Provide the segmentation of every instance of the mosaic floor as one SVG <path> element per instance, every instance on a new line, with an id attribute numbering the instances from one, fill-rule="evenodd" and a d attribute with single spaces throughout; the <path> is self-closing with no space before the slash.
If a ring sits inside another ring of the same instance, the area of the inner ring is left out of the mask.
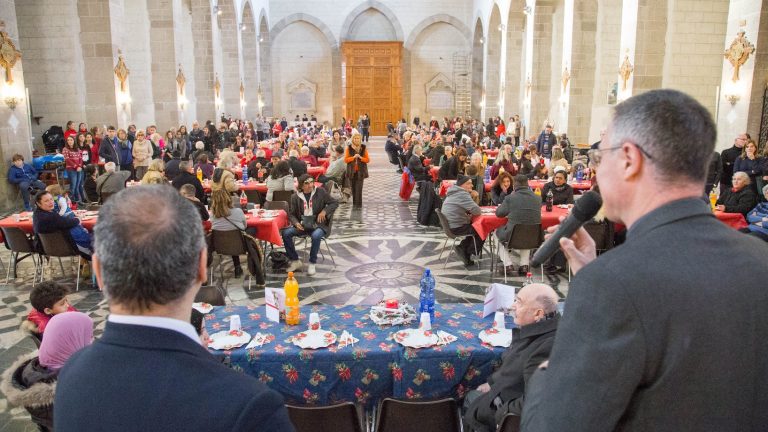
<path id="1" fill-rule="evenodd" d="M 492 283 L 504 283 L 503 276 L 491 273 L 489 254 L 484 254 L 478 265 L 466 269 L 454 253 L 448 258 L 447 266 L 443 267 L 450 245 L 438 260 L 445 238 L 440 228 L 420 226 L 415 219 L 419 193 L 415 192 L 408 203 L 398 197 L 400 178 L 384 152 L 384 139 L 372 139 L 368 149 L 371 157 L 370 178 L 365 181 L 363 209 L 352 209 L 351 204 L 342 204 L 336 213 L 332 235 L 328 240 L 329 251 L 324 245 L 320 248 L 324 255 L 318 262 L 316 276 L 310 277 L 303 272 L 297 273 L 302 304 L 318 303 L 339 305 L 360 304 L 373 304 L 385 298 L 400 298 L 413 304 L 418 303 L 418 283 L 425 268 L 430 268 L 437 279 L 436 298 L 438 302 L 482 302 L 485 289 Z M 20 356 L 33 350 L 35 345 L 16 330 L 29 309 L 28 295 L 31 285 L 33 269 L 26 259 L 19 267 L 19 277 L 2 286 L 4 279 L 0 278 L 0 370 L 4 370 Z M 247 290 L 247 279 L 232 279 L 232 261 L 226 258 L 223 262 L 224 279 L 216 271 L 217 282 L 227 287 L 227 302 L 238 305 L 263 305 L 263 290 Z M 87 285 L 81 285 L 81 290 L 70 295 L 70 302 L 79 310 L 87 313 L 95 320 L 97 337 L 102 332 L 107 310 L 102 294 Z M 0 393 L 0 431 L 37 431 L 23 408 L 9 407 Z M 62 276 L 60 267 L 55 267 L 53 277 L 74 288 L 74 266 L 65 261 L 66 274 Z M 568 281 L 562 275 L 544 277 L 563 296 L 567 293 Z M 281 287 L 285 279 L 285 273 L 268 270 L 267 287 Z M 521 285 L 523 278 L 508 276 L 507 285 Z M 8 253 L 0 252 L 4 265 L 9 263 Z M 301 256 L 306 262 L 306 257 L 301 244 L 296 244 Z M 534 274 L 540 280 L 542 274 Z"/>

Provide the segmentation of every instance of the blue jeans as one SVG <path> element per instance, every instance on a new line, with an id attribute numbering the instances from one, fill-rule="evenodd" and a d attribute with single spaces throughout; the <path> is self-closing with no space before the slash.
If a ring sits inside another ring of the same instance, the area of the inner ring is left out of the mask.
<path id="1" fill-rule="evenodd" d="M 35 180 L 31 182 L 26 181 L 19 183 L 18 186 L 21 192 L 23 199 L 25 207 L 30 207 L 30 196 L 29 187 L 32 186 L 40 190 L 44 190 L 46 186 L 41 180 Z"/>
<path id="2" fill-rule="evenodd" d="M 76 202 L 80 202 L 85 201 L 83 185 L 84 177 L 84 171 L 66 170 L 70 183 L 70 191 L 71 199 Z"/>
<path id="3" fill-rule="evenodd" d="M 287 256 L 292 260 L 298 260 L 299 258 L 293 242 L 294 237 L 305 237 L 309 234 L 305 231 L 299 231 L 296 227 L 292 226 L 282 231 L 282 237 Z M 316 228 L 311 234 L 311 245 L 309 262 L 313 264 L 317 262 L 317 256 L 320 246 L 321 241 L 325 234 L 322 228 Z"/>

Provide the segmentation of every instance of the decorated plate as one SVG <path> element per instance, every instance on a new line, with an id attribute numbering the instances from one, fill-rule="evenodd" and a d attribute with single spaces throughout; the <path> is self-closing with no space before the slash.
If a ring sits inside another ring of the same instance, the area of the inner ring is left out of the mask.
<path id="1" fill-rule="evenodd" d="M 196 302 L 192 304 L 193 308 L 204 314 L 206 314 L 212 311 L 214 307 L 214 306 L 208 303 L 200 302 Z"/>
<path id="2" fill-rule="evenodd" d="M 317 330 L 309 330 L 301 332 L 292 337 L 292 342 L 297 346 L 304 349 L 315 349 L 328 347 L 337 341 L 337 336 L 333 332 L 325 330 L 319 329 Z"/>
<path id="3" fill-rule="evenodd" d="M 251 338 L 250 334 L 241 330 L 235 331 L 222 331 L 212 334 L 209 338 L 208 347 L 217 350 L 229 350 L 237 348 L 249 342 Z"/>
<path id="4" fill-rule="evenodd" d="M 481 331 L 478 335 L 481 341 L 490 345 L 500 347 L 507 347 L 511 344 L 512 340 L 512 329 L 504 329 L 490 328 Z"/>
<path id="5" fill-rule="evenodd" d="M 397 342 L 406 347 L 415 348 L 421 348 L 430 347 L 436 345 L 439 341 L 437 334 L 430 330 L 412 329 L 406 329 L 397 332 L 393 335 L 393 339 Z"/>

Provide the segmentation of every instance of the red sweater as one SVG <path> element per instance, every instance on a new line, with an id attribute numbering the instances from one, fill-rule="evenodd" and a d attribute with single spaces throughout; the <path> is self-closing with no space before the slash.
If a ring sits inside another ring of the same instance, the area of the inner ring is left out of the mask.
<path id="1" fill-rule="evenodd" d="M 65 169 L 70 170 L 76 170 L 83 167 L 82 154 L 79 149 L 70 149 L 69 147 L 65 147 L 62 151 L 65 161 Z"/>
<path id="2" fill-rule="evenodd" d="M 33 308 L 28 315 L 27 320 L 31 322 L 37 326 L 37 332 L 42 335 L 48 323 L 53 316 L 40 312 Z M 68 312 L 78 311 L 78 310 L 71 306 L 68 308 Z"/>

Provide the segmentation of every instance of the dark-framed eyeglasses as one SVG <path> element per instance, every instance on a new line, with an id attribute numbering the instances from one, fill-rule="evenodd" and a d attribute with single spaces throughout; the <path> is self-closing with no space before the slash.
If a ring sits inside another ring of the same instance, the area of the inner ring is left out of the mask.
<path id="1" fill-rule="evenodd" d="M 603 153 L 615 150 L 622 148 L 622 144 L 617 146 L 615 146 L 602 149 L 600 148 L 590 150 L 588 154 L 591 162 L 596 166 L 600 164 L 602 159 Z M 630 143 L 639 149 L 642 154 L 650 160 L 653 160 L 653 157 L 644 149 L 640 146 L 634 143 Z"/>

